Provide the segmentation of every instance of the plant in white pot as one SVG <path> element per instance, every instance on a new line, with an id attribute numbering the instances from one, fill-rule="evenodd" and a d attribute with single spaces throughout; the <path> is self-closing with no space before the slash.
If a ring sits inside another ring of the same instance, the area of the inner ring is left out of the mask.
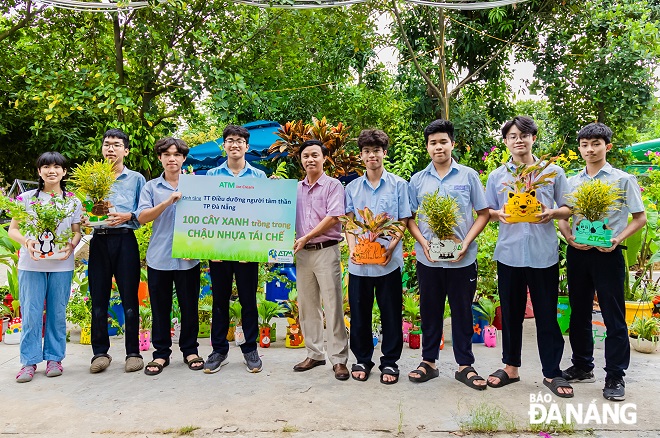
<path id="1" fill-rule="evenodd" d="M 455 260 L 459 251 L 462 249 L 461 240 L 457 238 L 454 232 L 454 228 L 459 224 L 460 214 L 458 203 L 452 196 L 448 195 L 441 196 L 438 189 L 434 192 L 425 194 L 419 208 L 419 213 L 424 216 L 419 219 L 426 221 L 429 227 L 434 234 L 429 242 L 429 254 L 434 261 L 448 261 Z"/>
<path id="2" fill-rule="evenodd" d="M 652 353 L 656 351 L 660 337 L 660 320 L 655 317 L 636 317 L 629 327 L 630 333 L 630 341 L 631 345 L 636 351 L 644 353 Z"/>

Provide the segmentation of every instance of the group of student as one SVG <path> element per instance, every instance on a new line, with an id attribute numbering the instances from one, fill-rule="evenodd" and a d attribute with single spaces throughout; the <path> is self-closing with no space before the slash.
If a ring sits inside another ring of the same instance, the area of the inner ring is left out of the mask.
<path id="1" fill-rule="evenodd" d="M 476 171 L 453 160 L 454 126 L 447 120 L 435 120 L 424 129 L 424 139 L 431 162 L 408 182 L 384 169 L 390 139 L 381 129 L 362 130 L 357 141 L 366 172 L 345 187 L 323 171 L 329 152 L 322 142 L 308 139 L 297 151 L 306 177 L 298 183 L 295 242 L 298 300 L 301 329 L 305 338 L 306 358 L 292 368 L 299 373 L 326 364 L 326 355 L 337 379 L 367 381 L 374 366 L 371 326 L 374 297 L 380 309 L 383 338 L 379 370 L 382 384 L 397 384 L 403 343 L 401 319 L 403 254 L 401 240 L 406 227 L 415 239 L 422 326 L 422 362 L 407 377 L 418 384 L 439 376 L 436 363 L 442 338 L 445 300 L 451 308 L 452 344 L 457 367 L 455 378 L 473 389 L 499 388 L 520 381 L 523 322 L 528 291 L 534 307 L 538 347 L 545 384 L 558 397 L 573 397 L 572 382 L 595 382 L 591 320 L 594 295 L 596 291 L 608 334 L 605 343 L 605 399 L 617 401 L 625 399 L 624 375 L 631 359 L 624 313 L 624 262 L 620 243 L 645 225 L 646 218 L 636 178 L 607 164 L 606 154 L 611 148 L 612 131 L 602 123 L 592 123 L 579 130 L 577 142 L 586 167 L 568 180 L 560 167 L 549 163 L 542 172 L 550 182 L 535 191 L 542 208 L 538 222 L 508 223 L 505 184 L 512 182 L 516 168 L 539 161 L 532 152 L 538 129 L 531 117 L 517 116 L 503 125 L 502 136 L 512 158 L 489 175 L 485 191 Z M 118 212 L 110 214 L 107 226 L 95 228 L 90 244 L 89 282 L 92 305 L 92 374 L 110 367 L 107 311 L 113 275 L 116 280 L 125 312 L 126 373 L 143 369 L 147 375 L 158 375 L 171 361 L 170 317 L 174 284 L 181 310 L 179 347 L 189 368 L 215 374 L 228 362 L 229 305 L 234 278 L 242 308 L 242 321 L 246 342 L 240 346 L 248 372 L 260 372 L 263 366 L 257 350 L 258 322 L 256 299 L 258 262 L 210 261 L 213 302 L 211 340 L 213 350 L 206 360 L 199 356 L 197 306 L 200 278 L 199 260 L 171 258 L 176 202 L 183 196 L 177 189 L 182 166 L 189 150 L 184 141 L 169 137 L 157 141 L 154 148 L 165 172 L 150 182 L 123 164 L 129 152 L 128 137 L 114 128 L 103 135 L 102 156 L 114 162 L 116 181 L 110 200 Z M 80 240 L 80 203 L 65 191 L 66 163 L 60 154 L 48 151 L 38 159 L 39 189 L 22 195 L 29 210 L 31 196 L 63 195 L 75 205 L 74 214 L 59 226 L 74 233 L 62 260 L 38 260 L 33 254 L 35 236 L 23 236 L 14 220 L 10 226 L 10 237 L 31 251 L 20 251 L 19 280 L 24 323 L 20 349 L 22 367 L 16 381 L 30 382 L 40 361 L 47 360 L 46 376 L 60 376 L 65 350 L 64 310 L 69 294 L 73 264 L 71 253 Z M 476 238 L 490 220 L 500 222 L 495 256 L 502 313 L 502 367 L 483 379 L 476 370 L 472 346 L 473 325 L 471 308 L 477 288 Z M 349 341 L 343 316 L 341 271 L 339 243 L 343 240 L 339 216 L 357 217 L 365 207 L 400 221 L 400 230 L 393 238 L 379 240 L 386 250 L 383 264 L 362 264 L 355 258 L 356 238 L 349 233 L 348 294 L 351 313 L 350 348 L 357 361 L 347 370 Z M 597 179 L 616 184 L 622 195 L 608 215 L 613 244 L 607 248 L 586 246 L 574 242 L 575 221 L 566 197 L 582 183 Z M 455 261 L 433 261 L 428 251 L 433 234 L 423 214 L 416 215 L 424 196 L 436 192 L 456 199 L 460 217 L 454 231 L 462 245 Z M 139 252 L 133 230 L 153 220 L 153 232 L 147 252 L 148 282 L 153 318 L 153 360 L 145 366 L 138 348 L 138 312 Z M 250 133 L 243 127 L 231 125 L 222 131 L 227 160 L 206 174 L 242 178 L 266 178 L 266 174 L 245 161 Z M 554 219 L 568 243 L 567 258 L 569 297 L 572 310 L 569 336 L 573 365 L 564 371 L 559 368 L 565 342 L 555 316 L 559 286 L 558 245 Z M 46 335 L 42 349 L 41 336 L 44 297 L 47 302 Z"/>

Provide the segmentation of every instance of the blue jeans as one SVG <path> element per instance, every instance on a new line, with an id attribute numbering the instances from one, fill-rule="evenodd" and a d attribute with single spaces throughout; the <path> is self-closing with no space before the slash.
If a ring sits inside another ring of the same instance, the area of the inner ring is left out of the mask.
<path id="1" fill-rule="evenodd" d="M 22 332 L 20 344 L 20 360 L 23 365 L 30 365 L 39 363 L 45 360 L 61 361 L 65 357 L 66 343 L 66 307 L 70 296 L 73 271 L 57 272 L 42 272 L 19 270 L 19 285 L 22 319 Z M 46 327 L 44 340 L 42 348 L 42 338 L 44 301 L 46 301 Z"/>

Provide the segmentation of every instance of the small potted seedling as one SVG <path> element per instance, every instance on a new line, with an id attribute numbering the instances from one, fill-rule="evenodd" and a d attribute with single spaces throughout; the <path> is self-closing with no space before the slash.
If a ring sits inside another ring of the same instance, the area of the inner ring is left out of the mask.
<path id="1" fill-rule="evenodd" d="M 528 165 L 524 164 L 520 164 L 516 167 L 515 171 L 511 172 L 512 180 L 504 183 L 504 189 L 502 190 L 507 192 L 507 201 L 504 205 L 504 213 L 509 215 L 507 222 L 513 223 L 528 222 L 532 223 L 541 220 L 538 216 L 542 211 L 542 207 L 536 196 L 539 188 L 552 183 L 552 179 L 558 174 L 554 171 L 543 173 L 545 169 L 555 160 L 542 157 L 534 163 Z"/>
<path id="2" fill-rule="evenodd" d="M 421 334 L 420 309 L 419 296 L 414 293 L 409 293 L 403 295 L 403 316 L 404 320 L 412 324 L 412 326 L 408 335 L 408 344 L 411 349 L 419 349 L 421 345 Z"/>
<path id="3" fill-rule="evenodd" d="M 606 216 L 608 212 L 618 210 L 618 201 L 622 195 L 622 190 L 617 186 L 617 182 L 610 183 L 597 179 L 582 184 L 566 198 L 572 208 L 573 213 L 576 217 L 575 243 L 601 247 L 611 247 L 612 231 L 608 226 L 609 220 Z"/>
<path id="4" fill-rule="evenodd" d="M 228 331 L 227 336 L 227 341 L 235 341 L 235 335 L 236 327 L 241 326 L 242 314 L 242 305 L 238 299 L 235 299 L 229 303 L 229 310 L 230 322 Z"/>
<path id="5" fill-rule="evenodd" d="M 199 323 L 198 338 L 209 338 L 211 330 L 211 322 L 213 306 L 213 298 L 211 294 L 207 294 L 199 299 L 198 308 L 198 315 Z"/>
<path id="6" fill-rule="evenodd" d="M 420 205 L 419 211 L 423 216 L 429 227 L 434 234 L 429 243 L 429 254 L 432 260 L 437 261 L 448 261 L 455 260 L 459 251 L 462 249 L 461 240 L 457 238 L 454 233 L 454 229 L 458 224 L 460 216 L 459 207 L 457 201 L 450 195 L 441 196 L 438 189 L 432 193 L 428 193 L 424 196 Z"/>
<path id="7" fill-rule="evenodd" d="M 276 333 L 276 327 L 275 323 L 270 321 L 275 317 L 287 311 L 287 310 L 283 305 L 266 299 L 264 294 L 257 294 L 257 306 L 260 330 L 259 337 L 259 342 L 261 347 L 265 348 L 269 347 L 273 337 L 272 335 Z"/>
<path id="8" fill-rule="evenodd" d="M 108 214 L 116 211 L 108 199 L 111 193 L 113 185 L 115 181 L 115 175 L 112 161 L 94 161 L 80 164 L 80 165 L 72 171 L 69 180 L 76 188 L 78 193 L 84 198 L 81 200 L 90 224 L 92 227 L 107 225 Z"/>
<path id="9" fill-rule="evenodd" d="M 481 297 L 475 306 L 476 312 L 486 321 L 486 325 L 483 327 L 482 332 L 484 345 L 491 348 L 496 347 L 497 339 L 497 330 L 493 324 L 495 317 L 497 305 L 499 307 L 499 302 L 495 302 L 485 297 Z"/>
<path id="10" fill-rule="evenodd" d="M 151 339 L 152 317 L 152 313 L 150 304 L 147 300 L 143 300 L 144 305 L 140 306 L 139 307 L 140 330 L 139 331 L 139 351 L 148 351 L 150 347 Z"/>
<path id="11" fill-rule="evenodd" d="M 354 259 L 358 262 L 364 264 L 379 264 L 385 262 L 386 259 L 385 254 L 386 250 L 382 244 L 377 241 L 379 237 L 387 240 L 398 233 L 401 233 L 402 223 L 391 218 L 386 213 L 382 213 L 375 215 L 367 206 L 362 210 L 358 210 L 358 215 L 362 220 L 357 217 L 341 216 L 339 218 L 347 232 L 356 236 L 357 242 L 353 254 Z"/>
<path id="12" fill-rule="evenodd" d="M 292 288 L 289 292 L 288 299 L 285 303 L 288 309 L 286 314 L 288 323 L 285 341 L 285 347 L 290 348 L 301 348 L 305 347 L 304 338 L 300 326 L 298 301 L 297 303 L 298 295 L 296 288 Z"/>
<path id="13" fill-rule="evenodd" d="M 629 327 L 630 333 L 630 341 L 632 346 L 636 351 L 644 353 L 652 353 L 656 351 L 660 337 L 660 320 L 655 317 L 636 317 L 633 322 Z"/>

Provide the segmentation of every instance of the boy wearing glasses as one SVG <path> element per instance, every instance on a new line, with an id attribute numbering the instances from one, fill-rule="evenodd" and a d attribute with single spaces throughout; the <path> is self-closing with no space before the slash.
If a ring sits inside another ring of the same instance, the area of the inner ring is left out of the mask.
<path id="1" fill-rule="evenodd" d="M 511 216 L 505 213 L 503 207 L 510 194 L 503 184 L 514 180 L 513 173 L 519 165 L 531 165 L 539 160 L 531 153 L 538 129 L 534 121 L 527 116 L 517 116 L 504 124 L 501 133 L 512 158 L 489 175 L 486 190 L 486 198 L 490 208 L 491 220 L 499 221 L 499 234 L 493 258 L 497 261 L 498 285 L 502 311 L 503 369 L 499 369 L 488 377 L 488 387 L 497 388 L 520 381 L 518 369 L 521 365 L 522 333 L 528 290 L 533 304 L 537 334 L 537 342 L 544 378 L 543 382 L 556 396 L 564 398 L 573 397 L 573 388 L 563 377 L 559 366 L 563 352 L 564 342 L 556 317 L 556 311 L 559 287 L 558 240 L 553 220 L 569 218 L 570 211 L 564 198 L 569 188 L 563 169 L 551 163 L 541 174 L 555 173 L 550 183 L 536 189 L 536 199 L 543 205 L 538 222 L 511 223 L 506 220 Z"/>
<path id="2" fill-rule="evenodd" d="M 129 153 L 129 140 L 125 133 L 117 129 L 110 129 L 104 133 L 102 143 L 102 154 L 105 160 L 114 161 L 115 181 L 109 200 L 117 211 L 108 215 L 108 225 L 95 228 L 90 242 L 88 267 L 89 287 L 92 304 L 91 341 L 94 356 L 91 362 L 90 373 L 99 373 L 109 366 L 112 359 L 108 352 L 110 345 L 108 333 L 108 309 L 113 275 L 115 278 L 123 306 L 125 318 L 125 343 L 126 353 L 125 372 L 140 371 L 144 365 L 139 350 L 139 315 L 138 290 L 140 278 L 140 259 L 138 245 L 133 231 L 140 226 L 136 216 L 140 193 L 147 180 L 139 173 L 128 169 L 124 164 L 124 159 Z"/>
<path id="3" fill-rule="evenodd" d="M 204 372 L 208 374 L 218 372 L 228 361 L 229 344 L 227 340 L 227 334 L 229 327 L 229 303 L 232 292 L 232 285 L 235 277 L 240 302 L 242 306 L 242 325 L 245 335 L 246 342 L 240 346 L 246 363 L 248 372 L 255 373 L 260 372 L 262 368 L 262 362 L 257 351 L 258 325 L 258 318 L 256 298 L 256 293 L 258 285 L 258 262 L 223 261 L 217 260 L 209 262 L 213 299 L 213 323 L 211 327 L 211 340 L 213 349 L 204 366 Z M 251 166 L 245 159 L 245 155 L 249 147 L 250 132 L 242 126 L 228 125 L 223 132 L 224 147 L 228 159 L 221 165 L 208 171 L 206 175 L 242 178 L 266 178 L 266 174 L 262 171 Z"/>

